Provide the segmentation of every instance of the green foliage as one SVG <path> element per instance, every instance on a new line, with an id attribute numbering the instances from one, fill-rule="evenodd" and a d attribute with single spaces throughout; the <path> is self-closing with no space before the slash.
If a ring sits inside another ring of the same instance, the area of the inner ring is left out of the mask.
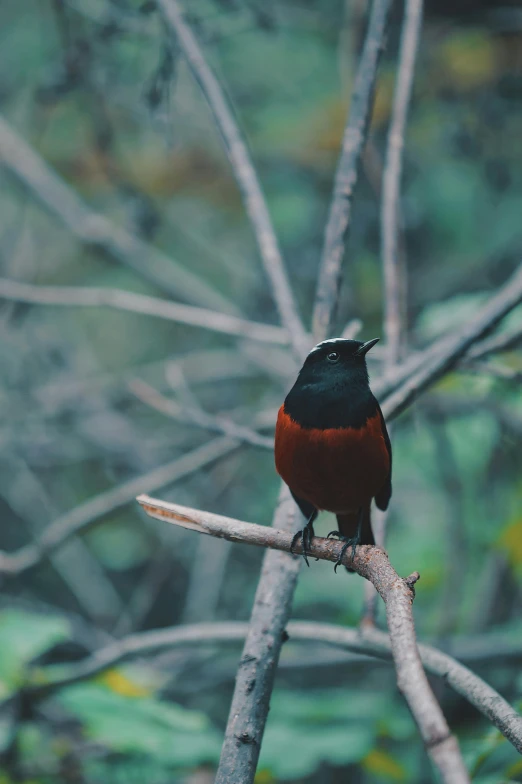
<path id="1" fill-rule="evenodd" d="M 94 530 L 89 535 L 89 541 L 99 559 L 107 568 L 124 571 L 141 564 L 150 557 L 150 552 L 145 531 L 136 526 L 131 527 L 123 515 L 121 521 L 114 519 L 115 515 L 112 515 L 112 520 L 109 524 Z"/>
<path id="2" fill-rule="evenodd" d="M 370 720 L 375 719 L 375 700 L 365 700 L 363 696 L 343 692 L 322 693 L 315 690 L 308 695 L 294 692 L 275 693 L 271 705 L 270 721 L 266 731 L 259 767 L 269 769 L 275 777 L 285 779 L 299 778 L 311 774 L 324 760 L 337 766 L 360 761 L 371 749 L 376 734 Z M 381 707 L 384 701 L 380 699 Z"/>
<path id="3" fill-rule="evenodd" d="M 269 772 L 277 780 L 291 780 L 308 776 L 325 763 L 333 767 L 358 764 L 387 781 L 397 780 L 398 771 L 404 776 L 403 750 L 399 747 L 399 760 L 381 749 L 372 756 L 372 751 L 381 738 L 393 738 L 397 741 L 407 740 L 411 747 L 413 726 L 402 706 L 398 705 L 385 693 L 365 692 L 355 689 L 337 688 L 328 691 L 313 689 L 306 693 L 283 690 L 274 693 L 271 703 L 270 720 L 266 730 L 260 761 L 260 769 Z"/>
<path id="4" fill-rule="evenodd" d="M 57 643 L 68 638 L 70 631 L 69 623 L 62 618 L 12 610 L 5 610 L 0 613 L 0 698 L 4 698 L 23 683 L 27 665 L 35 658 L 43 653 Z"/>
<path id="5" fill-rule="evenodd" d="M 201 713 L 184 709 L 180 706 L 163 702 L 151 697 L 128 697 L 114 692 L 104 686 L 94 683 L 71 686 L 60 695 L 59 701 L 67 710 L 81 721 L 86 736 L 114 752 L 150 756 L 165 766 L 180 767 L 189 767 L 205 762 L 215 762 L 219 756 L 220 738 L 212 729 L 208 719 Z"/>

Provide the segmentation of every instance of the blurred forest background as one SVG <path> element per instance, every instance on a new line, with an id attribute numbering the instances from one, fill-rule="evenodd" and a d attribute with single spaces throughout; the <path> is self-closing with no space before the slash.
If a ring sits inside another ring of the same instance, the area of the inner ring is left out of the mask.
<path id="1" fill-rule="evenodd" d="M 34 704 L 10 700 L 28 677 L 43 679 L 47 668 L 75 660 L 128 633 L 187 623 L 248 619 L 264 552 L 192 534 L 147 518 L 132 499 L 139 491 L 245 520 L 269 524 L 279 488 L 270 449 L 211 434 L 199 409 L 272 434 L 276 411 L 296 371 L 295 361 L 277 329 L 270 344 L 139 314 L 102 308 L 16 303 L 4 279 L 36 285 L 115 288 L 210 308 L 276 326 L 277 316 L 235 181 L 201 93 L 150 0 L 3 0 L 0 8 L 0 177 L 0 401 L 0 545 L 5 552 L 22 552 L 17 575 L 3 574 L 0 603 L 0 783 L 127 782 L 211 784 L 232 692 L 240 645 L 203 645 L 148 657 L 60 691 Z M 516 706 L 522 699 L 522 397 L 522 351 L 515 349 L 499 358 L 459 369 L 427 394 L 394 425 L 394 486 L 387 549 L 398 573 L 421 572 L 414 609 L 419 639 L 434 642 L 471 666 Z M 427 2 L 405 153 L 402 208 L 403 241 L 408 267 L 408 319 L 411 350 L 462 321 L 520 265 L 522 249 L 522 12 L 519 2 L 433 2 Z M 309 324 L 324 227 L 357 56 L 365 28 L 365 0 L 192 0 L 185 9 L 213 67 L 223 79 L 253 154 L 304 319 Z M 256 781 L 318 784 L 432 781 L 426 755 L 387 663 L 291 641 L 284 647 Z M 362 340 L 383 334 L 379 207 L 383 155 L 391 106 L 402 8 L 397 4 L 383 57 L 370 136 L 355 202 L 337 330 L 360 318 Z M 462 700 L 434 680 L 436 691 L 477 782 L 522 781 L 522 761 L 513 748 Z M 357 575 L 334 574 L 330 563 L 315 563 L 301 575 L 292 617 L 356 626 L 361 616 L 364 583 Z M 13 151 L 24 144 L 77 194 L 63 197 L 61 216 L 24 183 Z M 140 243 L 129 265 L 94 240 L 88 211 L 104 216 Z M 77 536 L 32 564 L 30 545 L 55 522 L 80 526 Z M 521 326 L 520 306 L 502 327 Z M 378 375 L 381 354 L 376 349 L 369 371 Z M 316 528 L 320 535 L 333 528 L 325 515 Z"/>

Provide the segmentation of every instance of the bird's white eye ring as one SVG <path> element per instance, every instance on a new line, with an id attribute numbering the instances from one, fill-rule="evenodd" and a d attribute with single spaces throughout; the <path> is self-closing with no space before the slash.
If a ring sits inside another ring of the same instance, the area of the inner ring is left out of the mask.
<path id="1" fill-rule="evenodd" d="M 332 363 L 336 363 L 340 358 L 340 354 L 336 351 L 331 351 L 327 356 L 328 361 Z"/>

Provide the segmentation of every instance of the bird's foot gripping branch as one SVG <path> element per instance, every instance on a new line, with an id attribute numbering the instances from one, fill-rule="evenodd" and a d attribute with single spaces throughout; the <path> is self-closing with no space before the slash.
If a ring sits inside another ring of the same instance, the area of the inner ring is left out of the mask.
<path id="1" fill-rule="evenodd" d="M 415 584 L 420 576 L 417 572 L 402 579 L 391 565 L 384 550 L 371 545 L 359 545 L 353 557 L 351 547 L 342 555 L 342 563 L 368 580 L 372 582 L 385 604 L 387 621 L 398 686 L 407 701 L 424 741 L 428 753 L 437 767 L 445 773 L 444 780 L 453 784 L 462 784 L 469 781 L 456 741 L 450 731 L 441 709 L 430 687 L 422 665 L 415 635 L 412 611 Z M 137 500 L 150 517 L 231 541 L 260 546 L 290 553 L 294 545 L 296 554 L 303 554 L 303 540 L 295 541 L 292 533 L 189 508 L 141 495 Z M 310 555 L 320 560 L 326 560 L 337 563 L 345 543 L 331 539 L 315 537 L 306 545 Z"/>

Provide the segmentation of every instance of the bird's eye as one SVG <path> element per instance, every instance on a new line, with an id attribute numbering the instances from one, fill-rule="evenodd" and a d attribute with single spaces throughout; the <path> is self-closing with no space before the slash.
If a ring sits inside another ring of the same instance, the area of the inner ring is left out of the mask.
<path id="1" fill-rule="evenodd" d="M 340 356 L 339 352 L 333 351 L 327 355 L 328 362 L 335 363 L 340 359 Z"/>

